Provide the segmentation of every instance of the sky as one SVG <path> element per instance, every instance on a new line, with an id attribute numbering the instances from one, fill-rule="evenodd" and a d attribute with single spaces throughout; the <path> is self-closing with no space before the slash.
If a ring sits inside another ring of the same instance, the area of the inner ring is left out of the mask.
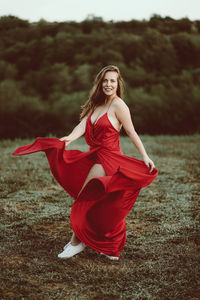
<path id="1" fill-rule="evenodd" d="M 187 17 L 191 20 L 200 20 L 200 0 L 0 0 L 0 16 L 12 15 L 31 22 L 38 22 L 41 18 L 51 22 L 55 21 L 59 22 L 64 21 L 75 21 L 79 22 L 84 20 L 91 14 L 97 17 L 102 17 L 104 21 L 111 21 L 109 20 L 117 21 L 122 20 L 126 21 L 134 19 L 141 20 L 148 20 L 153 14 L 157 14 L 162 17 L 169 16 L 175 19 Z"/>

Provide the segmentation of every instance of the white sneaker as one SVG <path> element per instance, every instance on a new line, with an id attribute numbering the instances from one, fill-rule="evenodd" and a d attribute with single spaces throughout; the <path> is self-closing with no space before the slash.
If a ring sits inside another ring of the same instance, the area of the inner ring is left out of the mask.
<path id="1" fill-rule="evenodd" d="M 66 246 L 64 251 L 62 253 L 58 254 L 58 258 L 62 258 L 63 259 L 72 257 L 77 254 L 84 250 L 86 246 L 86 245 L 81 242 L 78 245 L 74 246 L 73 246 L 70 241 Z"/>
<path id="2" fill-rule="evenodd" d="M 100 254 L 105 256 L 111 260 L 119 260 L 119 257 L 114 256 L 110 256 L 103 253 L 100 253 Z"/>

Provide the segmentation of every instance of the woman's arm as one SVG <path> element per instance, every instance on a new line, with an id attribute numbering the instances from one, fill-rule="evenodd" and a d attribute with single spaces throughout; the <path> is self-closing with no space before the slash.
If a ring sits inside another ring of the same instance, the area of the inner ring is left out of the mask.
<path id="1" fill-rule="evenodd" d="M 73 141 L 77 139 L 83 135 L 84 135 L 85 131 L 87 118 L 86 117 L 81 120 L 81 121 L 73 130 L 68 136 L 65 136 L 60 139 L 61 141 L 65 141 L 66 146 L 70 144 Z"/>
<path id="2" fill-rule="evenodd" d="M 150 170 L 151 173 L 153 169 L 154 168 L 155 168 L 153 161 L 151 160 L 147 154 L 145 149 L 140 138 L 135 130 L 135 129 L 132 122 L 130 112 L 128 107 L 124 102 L 123 100 L 119 99 L 115 102 L 115 113 L 117 118 L 122 125 L 125 130 L 127 134 L 130 138 L 132 142 L 135 146 L 141 155 L 146 165 Z"/>

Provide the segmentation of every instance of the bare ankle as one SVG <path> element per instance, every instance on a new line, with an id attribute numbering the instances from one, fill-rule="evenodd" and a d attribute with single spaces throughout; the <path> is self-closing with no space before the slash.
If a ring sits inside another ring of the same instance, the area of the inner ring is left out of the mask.
<path id="1" fill-rule="evenodd" d="M 79 243 L 72 241 L 71 242 L 72 247 L 73 246 L 77 246 Z"/>
<path id="2" fill-rule="evenodd" d="M 71 240 L 71 245 L 74 246 L 78 245 L 80 242 L 80 240 Z"/>
<path id="3" fill-rule="evenodd" d="M 81 242 L 76 236 L 77 235 L 73 235 L 71 239 L 71 242 L 72 246 L 76 246 L 77 245 Z"/>

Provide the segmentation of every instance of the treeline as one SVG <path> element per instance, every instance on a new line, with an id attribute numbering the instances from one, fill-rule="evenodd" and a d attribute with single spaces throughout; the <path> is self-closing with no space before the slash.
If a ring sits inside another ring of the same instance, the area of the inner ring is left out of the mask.
<path id="1" fill-rule="evenodd" d="M 71 130 L 79 120 L 80 107 L 87 99 L 95 76 L 100 69 L 106 65 L 111 64 L 117 65 L 120 69 L 125 82 L 125 94 L 124 99 L 130 108 L 135 126 L 139 133 L 158 134 L 188 134 L 200 131 L 200 21 L 193 22 L 188 19 L 175 20 L 169 17 L 163 18 L 155 15 L 149 21 L 105 22 L 100 18 L 94 17 L 79 23 L 75 22 L 56 22 L 52 23 L 41 20 L 36 23 L 31 23 L 13 16 L 4 16 L 0 18 L 0 118 L 1 122 L 0 133 L 0 138 L 7 138 L 35 136 L 43 136 L 51 133 L 62 136 Z"/>

